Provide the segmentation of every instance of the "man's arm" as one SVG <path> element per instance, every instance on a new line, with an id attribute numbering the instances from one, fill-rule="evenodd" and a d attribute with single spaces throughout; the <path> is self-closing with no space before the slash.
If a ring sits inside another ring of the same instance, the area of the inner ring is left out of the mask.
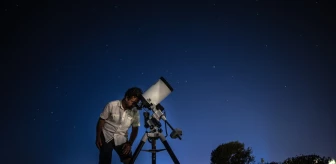
<path id="1" fill-rule="evenodd" d="M 132 130 L 129 141 L 130 145 L 133 145 L 133 143 L 135 140 L 137 136 L 138 132 L 138 126 L 134 127 L 135 126 L 132 126 Z"/>
<path id="2" fill-rule="evenodd" d="M 110 103 L 106 105 L 104 109 L 100 115 L 100 116 L 97 123 L 96 130 L 96 137 L 100 137 L 102 130 L 103 127 L 105 123 L 105 121 L 108 117 L 110 113 Z"/>
<path id="3" fill-rule="evenodd" d="M 105 120 L 101 118 L 99 118 L 97 123 L 96 130 L 96 137 L 99 138 L 100 138 L 100 137 L 102 130 L 103 127 L 105 123 Z"/>
<path id="4" fill-rule="evenodd" d="M 132 130 L 129 141 L 127 141 L 131 144 L 129 145 L 133 145 L 133 143 L 135 140 L 137 136 L 139 127 L 140 125 L 140 116 L 138 110 L 136 110 L 136 112 L 134 116 L 134 119 L 132 125 Z"/>

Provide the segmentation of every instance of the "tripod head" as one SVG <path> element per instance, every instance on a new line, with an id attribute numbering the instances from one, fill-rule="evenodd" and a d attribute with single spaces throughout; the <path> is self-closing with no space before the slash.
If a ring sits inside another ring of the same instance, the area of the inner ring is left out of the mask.
<path id="1" fill-rule="evenodd" d="M 173 90 L 173 89 L 167 81 L 162 77 L 160 77 L 159 81 L 153 85 L 142 95 L 141 94 L 140 100 L 136 107 L 139 110 L 143 109 L 141 108 L 146 108 L 153 112 L 153 113 L 150 117 L 150 113 L 147 111 L 144 112 L 145 124 L 145 128 L 150 128 L 151 132 L 162 132 L 160 120 L 162 119 L 169 126 L 173 132 L 170 135 L 172 139 L 179 138 L 181 141 L 182 130 L 178 129 L 174 129 L 169 123 L 166 118 L 167 117 L 163 114 L 164 108 L 160 103 L 163 99 L 169 95 Z"/>

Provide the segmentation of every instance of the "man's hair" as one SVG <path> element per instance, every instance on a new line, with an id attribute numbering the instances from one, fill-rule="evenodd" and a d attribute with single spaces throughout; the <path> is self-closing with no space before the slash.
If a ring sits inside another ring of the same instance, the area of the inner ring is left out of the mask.
<path id="1" fill-rule="evenodd" d="M 124 95 L 125 99 L 126 97 L 128 98 L 132 98 L 133 96 L 139 98 L 140 98 L 140 97 L 143 93 L 141 89 L 137 87 L 131 87 L 133 88 L 129 88 L 125 93 L 125 97 Z"/>

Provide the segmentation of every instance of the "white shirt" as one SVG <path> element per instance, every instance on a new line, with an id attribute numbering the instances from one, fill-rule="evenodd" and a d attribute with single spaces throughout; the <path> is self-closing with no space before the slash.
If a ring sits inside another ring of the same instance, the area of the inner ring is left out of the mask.
<path id="1" fill-rule="evenodd" d="M 140 118 L 138 110 L 134 108 L 130 110 L 125 110 L 122 106 L 121 100 L 115 100 L 117 101 L 112 101 L 108 103 L 105 107 L 103 111 L 100 115 L 100 118 L 104 119 L 105 123 L 102 130 L 105 138 L 105 142 L 107 143 L 114 139 L 114 142 L 116 146 L 122 144 L 126 142 L 128 137 L 128 130 L 131 126 L 136 127 L 140 126 Z"/>

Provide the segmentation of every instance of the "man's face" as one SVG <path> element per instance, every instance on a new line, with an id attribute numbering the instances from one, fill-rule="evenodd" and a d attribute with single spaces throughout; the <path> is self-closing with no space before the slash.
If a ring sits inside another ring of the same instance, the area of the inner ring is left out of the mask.
<path id="1" fill-rule="evenodd" d="M 131 99 L 126 98 L 126 102 L 125 105 L 126 103 L 126 108 L 129 108 L 130 109 L 134 107 L 139 101 L 139 99 L 138 98 L 133 96 L 134 97 L 129 98 Z"/>

